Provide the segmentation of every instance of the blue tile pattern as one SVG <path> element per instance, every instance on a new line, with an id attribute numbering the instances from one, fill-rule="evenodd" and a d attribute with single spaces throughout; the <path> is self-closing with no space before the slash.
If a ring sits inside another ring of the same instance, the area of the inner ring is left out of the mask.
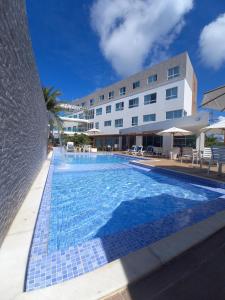
<path id="1" fill-rule="evenodd" d="M 52 188 L 53 174 L 55 166 L 53 157 L 45 187 L 32 241 L 26 275 L 26 291 L 29 291 L 53 285 L 75 277 L 100 267 L 107 263 L 148 245 L 175 232 L 202 220 L 220 211 L 225 209 L 225 199 L 219 198 L 212 201 L 199 202 L 192 207 L 188 207 L 181 211 L 177 211 L 160 219 L 156 219 L 144 224 L 139 224 L 135 227 L 114 233 L 96 236 L 79 244 L 74 245 L 70 244 L 58 249 L 51 247 L 49 226 L 51 211 Z M 155 168 L 150 168 L 150 172 L 159 173 L 165 173 L 173 177 L 177 177 L 181 180 L 199 185 L 208 183 L 209 187 L 225 189 L 224 185 L 211 181 L 207 181 L 191 176 L 180 176 L 180 174 L 169 172 Z M 142 167 L 139 172 L 144 172 Z M 119 166 L 114 167 L 119 169 Z"/>

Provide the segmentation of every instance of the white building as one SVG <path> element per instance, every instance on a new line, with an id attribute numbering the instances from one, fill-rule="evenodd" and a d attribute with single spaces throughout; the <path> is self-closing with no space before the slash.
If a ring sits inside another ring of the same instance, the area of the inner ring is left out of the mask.
<path id="1" fill-rule="evenodd" d="M 159 131 L 168 128 L 168 123 L 172 126 L 176 126 L 178 119 L 180 128 L 183 120 L 187 129 L 192 130 L 192 125 L 193 118 L 198 121 L 193 129 L 193 133 L 198 135 L 200 128 L 208 125 L 208 115 L 204 114 L 196 115 L 197 79 L 188 55 L 186 52 L 162 62 L 143 71 L 102 89 L 98 90 L 93 93 L 74 102 L 77 105 L 88 108 L 88 114 L 84 114 L 74 115 L 75 118 L 87 118 L 89 121 L 89 129 L 94 127 L 100 130 L 99 134 L 95 136 L 95 143 L 97 147 L 102 148 L 108 145 L 114 146 L 116 143 L 120 149 L 125 149 L 135 144 L 162 146 L 169 144 L 168 139 L 157 136 L 155 127 Z M 181 145 L 186 145 L 191 142 L 191 136 L 174 142 Z"/>

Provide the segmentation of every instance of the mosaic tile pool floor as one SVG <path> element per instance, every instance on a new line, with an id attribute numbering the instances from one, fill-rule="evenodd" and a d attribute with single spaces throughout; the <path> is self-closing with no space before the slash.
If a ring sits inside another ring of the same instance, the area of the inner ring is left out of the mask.
<path id="1" fill-rule="evenodd" d="M 225 185 L 187 175 L 180 178 L 180 174 L 155 168 L 145 169 L 136 167 L 129 164 L 129 159 L 111 155 L 103 156 L 99 155 L 79 156 L 75 157 L 75 155 L 61 156 L 58 150 L 55 150 L 49 172 L 36 224 L 28 262 L 26 280 L 26 291 L 42 288 L 70 279 L 95 269 L 107 263 L 148 245 L 181 229 L 191 225 L 225 209 Z"/>

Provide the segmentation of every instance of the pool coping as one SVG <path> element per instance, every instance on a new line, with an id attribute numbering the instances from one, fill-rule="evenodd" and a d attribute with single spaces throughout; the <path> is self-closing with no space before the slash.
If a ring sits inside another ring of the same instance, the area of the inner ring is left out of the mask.
<path id="1" fill-rule="evenodd" d="M 218 213 L 200 222 L 179 231 L 148 246 L 105 265 L 98 269 L 67 281 L 42 289 L 24 293 L 23 290 L 24 279 L 29 251 L 36 219 L 50 164 L 48 159 L 44 164 L 40 173 L 32 186 L 3 243 L 0 253 L 0 261 L 1 265 L 0 276 L 0 293 L 4 296 L 4 300 L 13 299 L 19 300 L 24 299 L 55 299 L 74 299 L 75 294 L 77 299 L 100 299 L 113 293 L 125 287 L 130 283 L 136 281 L 153 272 L 163 265 L 192 247 L 203 241 L 219 230 L 225 227 L 225 210 Z M 9 279 L 13 277 L 13 286 Z"/>

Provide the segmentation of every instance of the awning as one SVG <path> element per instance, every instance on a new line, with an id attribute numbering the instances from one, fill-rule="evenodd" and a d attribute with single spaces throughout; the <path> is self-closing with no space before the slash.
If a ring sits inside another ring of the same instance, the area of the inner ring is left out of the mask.
<path id="1" fill-rule="evenodd" d="M 206 92 L 203 97 L 202 106 L 203 107 L 211 109 L 213 109 L 223 112 L 221 111 L 225 111 L 225 85 L 223 86 L 222 86 L 213 90 Z"/>

